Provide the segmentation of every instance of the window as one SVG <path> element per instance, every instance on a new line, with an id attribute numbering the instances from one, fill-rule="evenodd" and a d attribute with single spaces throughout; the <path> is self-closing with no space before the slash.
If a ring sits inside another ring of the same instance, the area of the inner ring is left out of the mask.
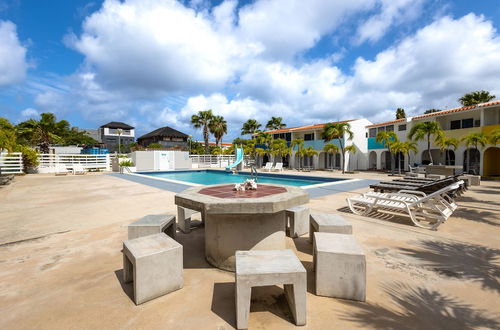
<path id="1" fill-rule="evenodd" d="M 304 139 L 305 141 L 309 141 L 314 140 L 314 133 L 310 133 L 308 134 L 304 134 Z"/>
<path id="2" fill-rule="evenodd" d="M 398 131 L 405 131 L 406 129 L 406 124 L 402 124 L 404 125 L 399 125 L 398 127 Z"/>
<path id="3" fill-rule="evenodd" d="M 292 140 L 291 137 L 291 133 L 287 133 L 283 134 L 285 135 L 285 140 L 287 141 L 291 141 Z"/>
<path id="4" fill-rule="evenodd" d="M 279 134 L 273 134 L 273 139 L 279 139 L 279 137 L 280 139 Z"/>
<path id="5" fill-rule="evenodd" d="M 385 131 L 386 130 L 384 126 L 380 127 L 377 128 L 377 133 L 383 131 Z"/>
<path id="6" fill-rule="evenodd" d="M 394 125 L 388 125 L 390 126 L 386 126 L 386 131 L 394 131 Z"/>
<path id="7" fill-rule="evenodd" d="M 474 120 L 474 127 L 480 127 L 481 126 L 479 118 L 478 120 Z"/>
<path id="8" fill-rule="evenodd" d="M 473 127 L 473 119 L 471 118 L 467 118 L 469 119 L 463 119 L 462 122 L 462 128 L 469 128 Z"/>
<path id="9" fill-rule="evenodd" d="M 455 120 L 450 122 L 450 129 L 452 130 L 456 129 L 460 129 L 461 127 L 461 121 L 459 120 Z"/>
<path id="10" fill-rule="evenodd" d="M 370 128 L 369 131 L 369 137 L 376 137 L 377 131 L 377 129 L 375 128 Z"/>

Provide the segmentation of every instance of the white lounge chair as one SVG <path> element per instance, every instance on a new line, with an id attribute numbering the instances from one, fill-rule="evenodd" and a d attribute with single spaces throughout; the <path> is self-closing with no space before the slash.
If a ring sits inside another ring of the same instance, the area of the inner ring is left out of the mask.
<path id="1" fill-rule="evenodd" d="M 70 171 L 65 164 L 56 164 L 55 167 L 55 175 L 67 175 Z"/>
<path id="2" fill-rule="evenodd" d="M 265 166 L 262 169 L 262 170 L 267 171 L 268 171 L 268 172 L 272 170 L 273 165 L 272 162 L 267 162 Z"/>
<path id="3" fill-rule="evenodd" d="M 353 213 L 360 215 L 368 215 L 370 212 L 380 210 L 401 214 L 408 215 L 414 224 L 419 227 L 429 229 L 436 230 L 438 226 L 449 218 L 457 207 L 455 203 L 448 197 L 444 197 L 448 192 L 459 188 L 461 183 L 460 181 L 453 184 L 428 195 L 417 196 L 414 191 L 401 191 L 397 193 L 368 193 L 353 197 L 347 199 L 349 207 Z"/>
<path id="4" fill-rule="evenodd" d="M 273 170 L 271 171 L 278 171 L 282 172 L 283 170 L 283 163 L 276 163 L 275 167 L 271 169 Z"/>
<path id="5" fill-rule="evenodd" d="M 78 174 L 83 175 L 87 172 L 86 171 L 82 164 L 74 164 L 73 167 L 73 174 L 77 175 Z"/>

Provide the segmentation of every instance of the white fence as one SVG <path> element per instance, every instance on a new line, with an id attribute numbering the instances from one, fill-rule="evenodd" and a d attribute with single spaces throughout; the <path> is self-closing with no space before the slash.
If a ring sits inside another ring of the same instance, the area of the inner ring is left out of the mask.
<path id="1" fill-rule="evenodd" d="M 194 168 L 215 167 L 225 167 L 229 165 L 235 161 L 235 155 L 190 155 L 191 160 Z"/>
<path id="2" fill-rule="evenodd" d="M 111 169 L 110 154 L 39 154 L 39 164 L 38 169 L 39 173 L 51 173 L 55 172 L 56 165 L 61 164 L 65 164 L 67 168 L 72 169 L 75 164 L 82 164 L 85 169 L 90 170 L 101 170 L 110 171 Z"/>
<path id="3" fill-rule="evenodd" d="M 22 153 L 0 153 L 0 170 L 2 174 L 18 174 L 23 173 Z"/>

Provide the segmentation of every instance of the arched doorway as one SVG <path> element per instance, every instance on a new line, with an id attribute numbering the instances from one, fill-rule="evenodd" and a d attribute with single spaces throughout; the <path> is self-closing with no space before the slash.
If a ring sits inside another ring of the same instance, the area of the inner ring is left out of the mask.
<path id="1" fill-rule="evenodd" d="M 395 170 L 398 171 L 404 171 L 404 167 L 405 159 L 404 154 L 400 152 L 395 155 Z"/>
<path id="2" fill-rule="evenodd" d="M 371 151 L 369 155 L 369 164 L 368 169 L 377 169 L 377 155 L 375 151 Z"/>
<path id="3" fill-rule="evenodd" d="M 489 147 L 484 153 L 484 160 L 483 158 L 484 163 L 483 172 L 484 176 L 495 177 L 500 177 L 500 148 L 496 147 Z"/>
<path id="4" fill-rule="evenodd" d="M 446 150 L 448 151 L 444 151 L 445 163 L 445 165 L 455 165 L 455 152 L 452 150 Z"/>
<path id="5" fill-rule="evenodd" d="M 381 169 L 386 170 L 391 170 L 391 153 L 387 151 L 383 151 L 381 155 Z"/>
<path id="6" fill-rule="evenodd" d="M 480 174 L 480 153 L 477 149 L 473 148 L 470 148 L 464 151 L 464 157 L 463 168 L 464 172 L 469 174 L 478 175 Z M 470 163 L 469 160 L 469 156 L 470 158 Z"/>
<path id="7" fill-rule="evenodd" d="M 431 149 L 432 161 L 433 166 L 434 165 L 442 164 L 444 163 L 443 156 L 440 150 L 438 149 Z M 428 150 L 424 150 L 422 153 L 422 162 L 421 160 L 422 165 L 430 165 L 431 161 Z"/>

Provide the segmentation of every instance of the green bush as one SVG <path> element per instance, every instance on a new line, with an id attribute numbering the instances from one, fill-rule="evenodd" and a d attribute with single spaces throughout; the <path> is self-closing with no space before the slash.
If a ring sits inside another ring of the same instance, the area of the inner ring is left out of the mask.
<path id="1" fill-rule="evenodd" d="M 134 166 L 134 163 L 130 160 L 124 160 L 126 161 L 121 161 L 119 164 L 120 166 L 125 167 L 130 167 Z"/>
<path id="2" fill-rule="evenodd" d="M 39 165 L 38 154 L 35 149 L 29 147 L 24 145 L 17 145 L 15 148 L 15 152 L 21 152 L 22 154 L 22 158 L 23 162 L 24 172 L 27 173 L 31 172 L 33 170 Z"/>
<path id="3" fill-rule="evenodd" d="M 162 149 L 164 148 L 163 145 L 162 145 L 159 143 L 152 143 L 147 146 L 148 149 Z"/>

